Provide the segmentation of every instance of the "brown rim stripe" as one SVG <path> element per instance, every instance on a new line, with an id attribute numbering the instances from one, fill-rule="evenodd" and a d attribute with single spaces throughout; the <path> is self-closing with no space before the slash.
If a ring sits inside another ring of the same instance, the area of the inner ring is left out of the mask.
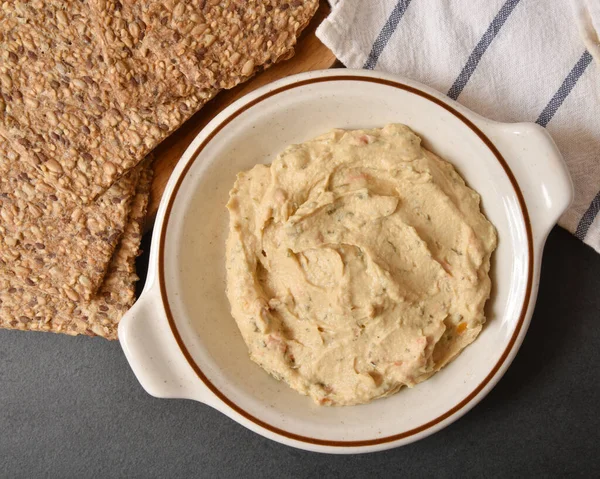
<path id="1" fill-rule="evenodd" d="M 218 398 L 243 417 L 261 427 L 279 435 L 298 441 L 318 445 L 338 447 L 355 447 L 377 445 L 391 442 L 406 438 L 431 428 L 458 412 L 474 399 L 492 379 L 502 366 L 513 348 L 522 328 L 531 297 L 533 278 L 533 244 L 531 226 L 525 202 L 517 182 L 508 165 L 500 153 L 483 132 L 461 113 L 437 98 L 408 85 L 384 79 L 345 75 L 338 75 L 319 78 L 309 79 L 283 86 L 266 93 L 244 105 L 221 122 L 198 147 L 182 171 L 167 204 L 164 220 L 160 234 L 158 276 L 162 299 L 170 328 L 185 358 L 201 380 Z M 330 81 L 360 81 L 380 84 L 404 90 L 423 97 L 448 111 L 458 118 L 472 130 L 492 152 L 503 168 L 511 183 L 518 198 L 526 229 L 529 255 L 526 291 L 517 326 L 507 346 L 500 359 L 483 381 L 463 400 L 445 413 L 433 420 L 414 429 L 395 435 L 375 439 L 355 441 L 342 441 L 324 440 L 303 436 L 280 429 L 253 416 L 232 401 L 213 385 L 193 359 L 182 339 L 176 326 L 167 296 L 164 273 L 164 254 L 167 228 L 171 211 L 178 191 L 187 173 L 199 154 L 212 139 L 227 125 L 242 113 L 266 99 L 285 91 L 307 85 Z"/>

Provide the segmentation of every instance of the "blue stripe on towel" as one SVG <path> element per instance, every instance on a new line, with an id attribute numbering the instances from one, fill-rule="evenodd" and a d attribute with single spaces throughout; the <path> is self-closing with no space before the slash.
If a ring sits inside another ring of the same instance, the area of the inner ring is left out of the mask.
<path id="1" fill-rule="evenodd" d="M 594 221 L 600 210 L 600 190 L 591 203 L 589 207 L 580 220 L 575 233 L 576 237 L 584 241 L 590 227 Z"/>
<path id="2" fill-rule="evenodd" d="M 395 31 L 403 15 L 411 2 L 411 0 L 398 0 L 398 1 L 375 41 L 366 61 L 363 66 L 363 68 L 373 70 L 377 63 L 380 56 L 392 35 Z"/>
<path id="3" fill-rule="evenodd" d="M 520 0 L 507 0 L 501 8 L 478 43 L 475 47 L 462 70 L 447 94 L 451 98 L 456 100 L 459 96 L 468 82 L 470 78 L 476 69 L 482 57 Z"/>
<path id="4" fill-rule="evenodd" d="M 592 60 L 591 54 L 586 50 L 572 69 L 552 98 L 541 113 L 536 121 L 536 123 L 544 127 L 546 127 L 558 109 L 572 90 Z"/>

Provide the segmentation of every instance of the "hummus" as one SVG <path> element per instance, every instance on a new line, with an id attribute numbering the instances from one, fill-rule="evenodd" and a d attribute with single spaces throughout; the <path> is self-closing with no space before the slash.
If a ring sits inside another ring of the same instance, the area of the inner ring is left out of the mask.
<path id="1" fill-rule="evenodd" d="M 227 245 L 227 293 L 236 322 L 249 349 L 251 359 L 276 378 L 322 405 L 356 405 L 397 392 L 403 386 L 411 387 L 433 375 L 477 337 L 485 320 L 484 305 L 490 294 L 490 256 L 497 244 L 495 228 L 480 211 L 480 196 L 468 187 L 451 164 L 422 148 L 420 138 L 404 125 L 392 124 L 380 129 L 348 131 L 338 129 L 305 143 L 288 147 L 270 166 L 261 164 L 239 174 L 229 197 L 230 229 Z"/>

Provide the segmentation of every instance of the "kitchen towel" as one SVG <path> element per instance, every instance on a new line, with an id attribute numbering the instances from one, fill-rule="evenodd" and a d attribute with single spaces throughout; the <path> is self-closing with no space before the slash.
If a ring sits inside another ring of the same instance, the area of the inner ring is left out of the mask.
<path id="1" fill-rule="evenodd" d="M 317 30 L 317 35 L 346 67 L 373 69 L 397 73 L 435 88 L 483 116 L 502 122 L 533 121 L 548 129 L 567 162 L 575 187 L 575 200 L 558 223 L 600 252 L 600 39 L 600 0 L 332 0 L 332 12 Z"/>

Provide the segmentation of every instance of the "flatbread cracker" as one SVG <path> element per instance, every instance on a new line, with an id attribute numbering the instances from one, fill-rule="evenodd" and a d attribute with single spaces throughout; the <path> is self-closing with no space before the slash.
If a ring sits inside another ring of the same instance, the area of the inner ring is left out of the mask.
<path id="1" fill-rule="evenodd" d="M 237 1 L 175 0 L 150 0 L 143 2 L 131 0 L 90 0 L 105 57 L 111 59 L 111 79 L 120 86 L 121 101 L 125 103 L 136 101 L 138 105 L 154 105 L 159 102 L 189 95 L 195 88 L 210 89 L 231 88 L 255 73 L 256 67 L 265 67 L 281 58 L 288 58 L 292 52 L 297 36 L 308 23 L 318 8 L 318 0 L 284 2 L 271 0 Z M 174 92 L 172 84 L 178 85 L 179 89 Z"/>
<path id="2" fill-rule="evenodd" d="M 107 60 L 111 82 L 118 87 L 115 92 L 121 104 L 153 107 L 158 104 L 172 103 L 192 95 L 199 89 L 210 89 L 210 82 L 205 81 L 192 83 L 184 76 L 176 57 L 172 59 L 172 54 L 164 55 L 164 48 L 155 42 L 151 32 L 157 28 L 165 30 L 161 17 L 155 16 L 153 11 L 161 2 L 139 2 L 111 0 L 88 0 L 95 19 L 96 33 L 102 47 L 103 55 Z M 164 4 L 164 8 L 173 10 L 175 6 L 173 0 L 167 0 Z"/>
<path id="3" fill-rule="evenodd" d="M 108 274 L 97 295 L 89 301 L 68 301 L 39 292 L 35 288 L 12 285 L 10 280 L 0 277 L 0 327 L 11 329 L 55 332 L 73 335 L 85 334 L 91 336 L 99 336 L 112 340 L 117 339 L 117 328 L 122 315 L 132 306 L 135 299 L 135 283 L 138 279 L 134 272 L 129 272 L 130 266 L 139 252 L 140 236 L 135 237 L 135 228 L 127 227 L 118 249 L 121 253 L 116 260 L 111 263 L 112 270 Z M 145 164 L 137 188 L 132 210 L 133 221 L 138 223 L 143 220 L 150 190 L 151 168 L 149 164 Z"/>
<path id="4" fill-rule="evenodd" d="M 168 29 L 154 31 L 154 44 L 162 45 L 166 54 L 178 57 L 183 72 L 190 81 L 197 82 L 210 76 L 213 87 L 220 89 L 229 89 L 244 81 L 254 74 L 257 68 L 265 68 L 279 60 L 291 58 L 298 35 L 307 25 L 318 8 L 318 0 L 284 2 L 275 0 L 260 0 L 252 2 L 229 2 L 225 5 L 221 2 L 191 2 L 195 7 L 179 16 L 172 15 L 167 23 Z M 198 29 L 202 32 L 191 36 L 187 33 Z M 164 6 L 160 14 L 163 19 L 166 14 Z M 193 20 L 195 12 L 199 20 Z M 172 37 L 180 39 L 174 42 Z M 152 3 L 163 4 L 157 1 Z"/>
<path id="5" fill-rule="evenodd" d="M 27 157 L 48 183 L 58 190 L 74 194 L 85 203 L 91 202 L 214 96 L 219 89 L 232 87 L 278 59 L 290 57 L 297 36 L 317 8 L 318 1 L 282 3 L 263 0 L 249 3 L 188 1 L 182 3 L 150 1 L 145 2 L 102 0 L 43 0 L 34 3 L 20 0 L 3 3 L 0 24 L 2 62 L 0 66 L 0 131 L 23 157 Z M 270 34 L 269 38 L 256 34 L 259 27 Z"/>
<path id="6" fill-rule="evenodd" d="M 48 184 L 61 191 L 75 194 L 84 202 L 89 202 L 99 195 L 126 171 L 138 163 L 140 158 L 188 117 L 180 112 L 193 112 L 211 96 L 193 96 L 161 109 L 120 108 L 107 75 L 107 68 L 90 28 L 89 9 L 78 0 L 59 1 L 47 1 L 38 9 L 23 1 L 7 4 L 3 11 L 5 15 L 0 22 L 0 31 L 4 41 L 0 45 L 0 52 L 5 62 L 0 63 L 0 133 L 10 139 L 14 148 L 38 170 Z M 57 18 L 64 18 L 62 24 Z"/>
<path id="7" fill-rule="evenodd" d="M 30 2 L 17 1 L 4 5 L 0 29 L 3 40 L 0 49 L 4 61 L 0 66 L 0 131 L 10 139 L 21 154 L 31 156 L 36 166 L 53 186 L 62 190 L 79 192 L 85 201 L 95 198 L 120 176 L 110 159 L 119 157 L 124 171 L 138 162 L 137 152 L 128 150 L 130 137 L 123 134 L 130 129 L 131 120 L 114 111 L 114 94 L 106 73 L 107 69 L 91 31 L 88 9 L 82 2 L 71 0 L 58 2 L 48 1 L 34 7 Z"/>
<path id="8" fill-rule="evenodd" d="M 122 156 L 119 162 L 124 171 L 134 166 L 137 162 L 133 156 L 126 158 L 115 131 L 98 124 L 91 115 L 82 108 L 64 106 L 62 110 L 51 110 L 44 107 L 31 108 L 13 101 L 7 104 L 4 115 L 0 115 L 0 133 L 10 139 L 13 147 L 23 155 L 29 157 L 48 183 L 58 190 L 69 192 L 81 193 L 82 198 L 86 203 L 97 197 L 113 183 L 119 175 L 113 160 L 117 154 Z"/>
<path id="9" fill-rule="evenodd" d="M 14 0 L 3 5 L 0 21 L 0 55 L 6 66 L 6 77 L 2 78 L 2 92 L 11 96 L 14 92 L 17 100 L 23 95 L 25 100 L 33 105 L 40 104 L 55 108 L 58 103 L 79 106 L 83 103 L 92 101 L 94 97 L 104 92 L 112 94 L 112 88 L 106 74 L 106 65 L 93 37 L 92 25 L 89 16 L 82 15 L 82 2 L 66 1 L 56 1 L 34 2 L 19 0 Z"/>
<path id="10" fill-rule="evenodd" d="M 138 255 L 139 247 L 143 233 L 144 225 L 149 198 L 149 193 L 152 185 L 153 171 L 150 165 L 143 167 L 140 173 L 140 177 L 136 189 L 136 193 L 131 204 L 128 222 L 120 242 L 114 253 L 108 268 L 108 274 L 115 272 L 127 273 L 130 274 L 135 273 L 135 260 Z"/>
<path id="11" fill-rule="evenodd" d="M 118 323 L 123 314 L 132 306 L 135 299 L 135 283 L 137 279 L 136 275 L 116 272 L 107 277 L 98 294 L 90 301 L 77 303 L 63 300 L 39 292 L 33 288 L 19 286 L 15 287 L 6 278 L 0 278 L 0 328 L 33 331 L 42 331 L 78 335 L 100 336 L 110 339 L 117 339 L 117 331 Z"/>
<path id="12" fill-rule="evenodd" d="M 11 279 L 12 283 L 36 287 L 48 294 L 67 297 L 73 300 L 90 298 L 96 291 L 101 283 L 117 243 L 124 229 L 140 169 L 133 170 L 116 183 L 94 203 L 83 207 L 71 196 L 55 191 L 41 179 L 35 170 L 28 169 L 25 163 L 18 161 L 18 155 L 0 137 L 0 230 L 2 237 L 0 244 L 0 276 Z"/>

